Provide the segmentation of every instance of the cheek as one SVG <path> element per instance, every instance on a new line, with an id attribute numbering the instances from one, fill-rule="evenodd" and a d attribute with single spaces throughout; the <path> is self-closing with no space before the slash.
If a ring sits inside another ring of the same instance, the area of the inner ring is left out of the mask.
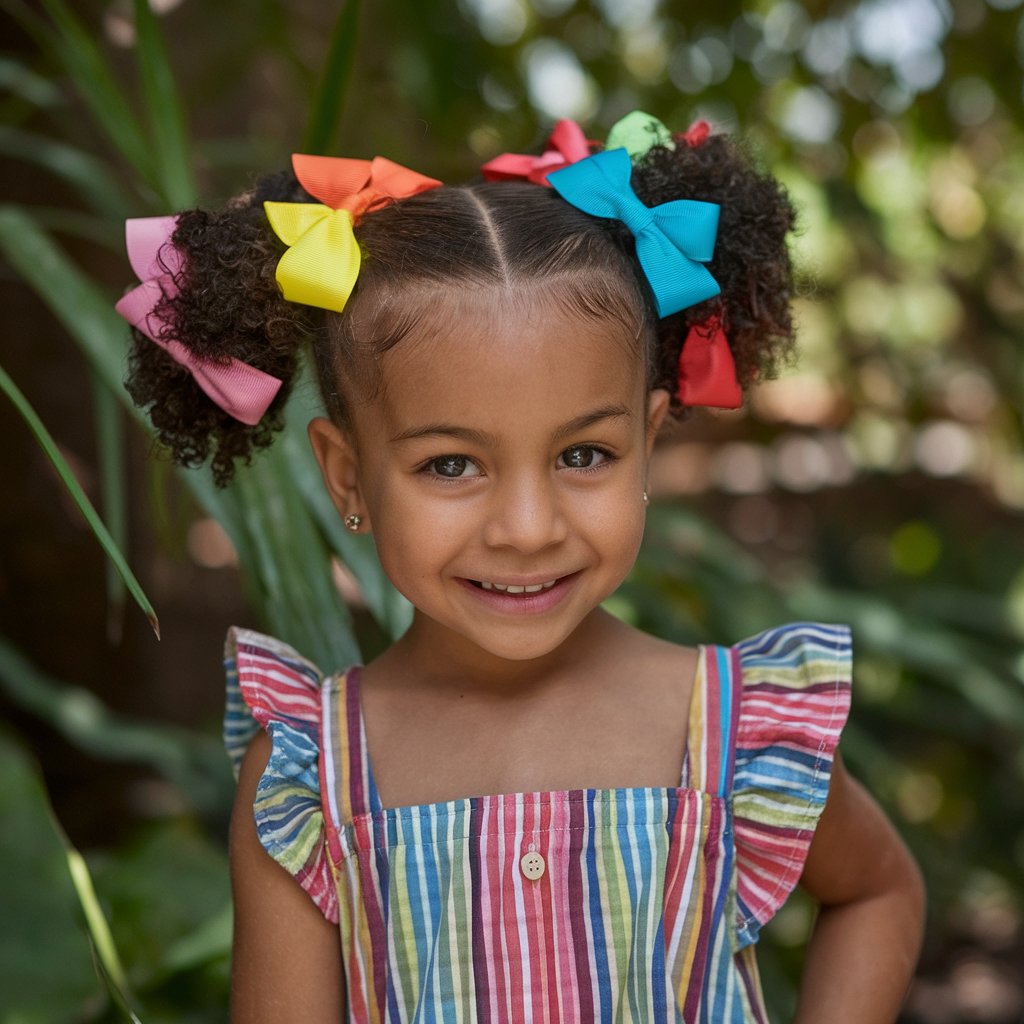
<path id="1" fill-rule="evenodd" d="M 374 538 L 381 567 L 393 586 L 405 597 L 415 604 L 423 600 L 422 587 L 424 581 L 437 575 L 436 560 L 432 561 L 434 546 L 432 538 L 429 534 L 412 530 L 394 531 L 386 525 L 380 532 L 374 531 Z"/>
<path id="2" fill-rule="evenodd" d="M 468 542 L 463 517 L 456 515 L 441 502 L 430 500 L 420 488 L 394 487 L 375 494 L 371 510 L 374 538 L 382 568 L 397 588 L 408 596 L 407 589 L 419 581 L 436 575 Z"/>
<path id="3" fill-rule="evenodd" d="M 593 538 L 595 543 L 603 547 L 614 547 L 622 550 L 622 558 L 634 558 L 644 532 L 645 512 L 642 500 L 642 489 L 630 487 L 616 489 L 603 496 L 599 503 L 592 500 L 580 503 L 577 509 L 577 523 Z"/>

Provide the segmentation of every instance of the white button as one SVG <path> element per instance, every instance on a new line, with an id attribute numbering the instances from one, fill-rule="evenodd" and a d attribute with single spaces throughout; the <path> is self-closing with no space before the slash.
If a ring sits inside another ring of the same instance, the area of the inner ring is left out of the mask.
<path id="1" fill-rule="evenodd" d="M 545 871 L 545 862 L 543 856 L 531 845 L 528 852 L 523 855 L 520 864 L 523 875 L 528 879 L 532 881 L 541 878 Z"/>

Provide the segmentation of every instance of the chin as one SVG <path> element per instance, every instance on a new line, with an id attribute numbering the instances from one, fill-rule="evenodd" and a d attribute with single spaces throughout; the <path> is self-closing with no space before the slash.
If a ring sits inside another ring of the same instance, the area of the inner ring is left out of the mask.
<path id="1" fill-rule="evenodd" d="M 540 630 L 527 628 L 503 628 L 499 626 L 486 632 L 460 632 L 462 642 L 475 648 L 482 656 L 512 664 L 524 665 L 541 660 L 557 652 L 572 640 L 589 614 L 577 620 L 569 628 Z"/>

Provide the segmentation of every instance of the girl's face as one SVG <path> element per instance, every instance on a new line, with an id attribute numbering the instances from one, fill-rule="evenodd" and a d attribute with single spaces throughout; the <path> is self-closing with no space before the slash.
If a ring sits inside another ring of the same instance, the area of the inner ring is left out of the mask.
<path id="1" fill-rule="evenodd" d="M 643 532 L 645 472 L 654 436 L 669 404 L 666 391 L 647 394 L 641 357 L 622 326 L 570 319 L 549 304 L 498 316 L 487 291 L 434 320 L 441 328 L 429 337 L 408 337 L 383 357 L 383 388 L 374 401 L 355 407 L 350 437 L 324 419 L 311 424 L 311 438 L 339 512 L 359 512 L 373 531 L 382 565 L 395 586 L 415 605 L 417 639 L 437 639 L 439 652 L 471 645 L 467 653 L 520 661 L 542 657 L 558 648 L 621 582 L 634 562 Z"/>

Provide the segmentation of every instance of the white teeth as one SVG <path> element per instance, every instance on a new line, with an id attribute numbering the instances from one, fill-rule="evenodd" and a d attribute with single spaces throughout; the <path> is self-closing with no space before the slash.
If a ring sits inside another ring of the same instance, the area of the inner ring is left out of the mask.
<path id="1" fill-rule="evenodd" d="M 480 581 L 481 588 L 489 591 L 493 590 L 512 594 L 535 593 L 549 589 L 554 586 L 557 580 L 552 580 L 541 584 L 531 585 L 512 585 L 500 583 L 484 581 Z"/>

